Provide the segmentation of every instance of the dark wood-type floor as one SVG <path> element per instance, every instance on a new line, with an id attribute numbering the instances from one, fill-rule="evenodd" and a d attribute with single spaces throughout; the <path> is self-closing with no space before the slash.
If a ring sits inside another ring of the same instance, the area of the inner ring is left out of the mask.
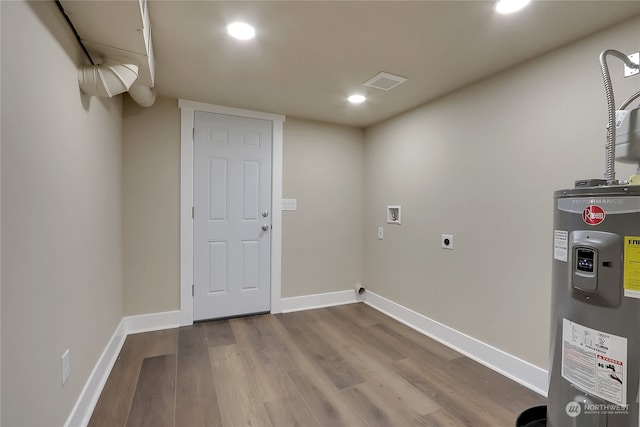
<path id="1" fill-rule="evenodd" d="M 170 330 L 132 335 L 127 338 L 89 423 L 91 427 L 146 426 L 154 427 L 245 426 L 464 426 L 513 427 L 518 414 L 526 408 L 544 403 L 544 398 L 361 303 L 280 315 L 267 315 L 206 323 Z"/>

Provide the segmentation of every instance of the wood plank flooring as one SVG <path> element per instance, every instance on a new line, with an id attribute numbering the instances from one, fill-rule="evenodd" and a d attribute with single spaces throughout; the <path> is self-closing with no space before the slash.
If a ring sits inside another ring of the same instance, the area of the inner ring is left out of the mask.
<path id="1" fill-rule="evenodd" d="M 337 426 L 460 426 L 513 427 L 519 413 L 528 407 L 544 404 L 545 399 L 525 388 L 363 304 L 341 306 L 280 315 L 266 315 L 205 323 L 176 329 L 132 335 L 127 338 L 89 423 L 90 427 L 151 426 L 156 427 L 253 426 L 257 427 L 306 426 L 312 427 Z"/>

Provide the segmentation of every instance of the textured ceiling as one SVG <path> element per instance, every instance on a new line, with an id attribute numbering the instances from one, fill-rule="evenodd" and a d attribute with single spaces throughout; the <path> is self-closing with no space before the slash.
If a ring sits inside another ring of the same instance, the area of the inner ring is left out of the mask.
<path id="1" fill-rule="evenodd" d="M 258 1 L 150 1 L 149 6 L 156 63 L 156 86 L 160 95 L 363 127 L 376 123 L 526 60 L 640 14 L 640 1 L 535 1 L 517 15 L 496 15 L 491 1 Z M 361 86 L 381 70 L 408 78 L 407 82 L 388 92 Z M 256 26 L 257 36 L 252 41 L 238 42 L 225 34 L 226 24 L 233 20 L 244 20 Z M 347 94 L 358 91 L 369 97 L 365 104 L 351 105 L 346 102 Z"/>

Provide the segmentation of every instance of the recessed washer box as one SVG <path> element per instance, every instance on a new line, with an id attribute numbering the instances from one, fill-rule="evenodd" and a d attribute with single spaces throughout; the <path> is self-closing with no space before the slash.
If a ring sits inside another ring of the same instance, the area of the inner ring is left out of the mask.
<path id="1" fill-rule="evenodd" d="M 396 224 L 400 225 L 401 223 L 401 206 L 399 205 L 395 205 L 393 206 L 387 206 L 387 223 L 390 224 Z"/>

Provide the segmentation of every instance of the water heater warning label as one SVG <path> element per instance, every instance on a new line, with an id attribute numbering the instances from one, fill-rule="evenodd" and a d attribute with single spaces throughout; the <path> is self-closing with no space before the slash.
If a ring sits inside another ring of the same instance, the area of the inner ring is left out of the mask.
<path id="1" fill-rule="evenodd" d="M 624 295 L 625 297 L 640 298 L 640 236 L 625 236 L 624 253 L 624 273 L 623 277 Z"/>
<path id="2" fill-rule="evenodd" d="M 561 261 L 567 262 L 568 246 L 568 232 L 565 230 L 554 230 L 554 259 Z"/>
<path id="3" fill-rule="evenodd" d="M 612 403 L 622 406 L 627 405 L 627 339 L 580 325 L 563 318 L 562 365 L 562 377 L 586 392 Z"/>

